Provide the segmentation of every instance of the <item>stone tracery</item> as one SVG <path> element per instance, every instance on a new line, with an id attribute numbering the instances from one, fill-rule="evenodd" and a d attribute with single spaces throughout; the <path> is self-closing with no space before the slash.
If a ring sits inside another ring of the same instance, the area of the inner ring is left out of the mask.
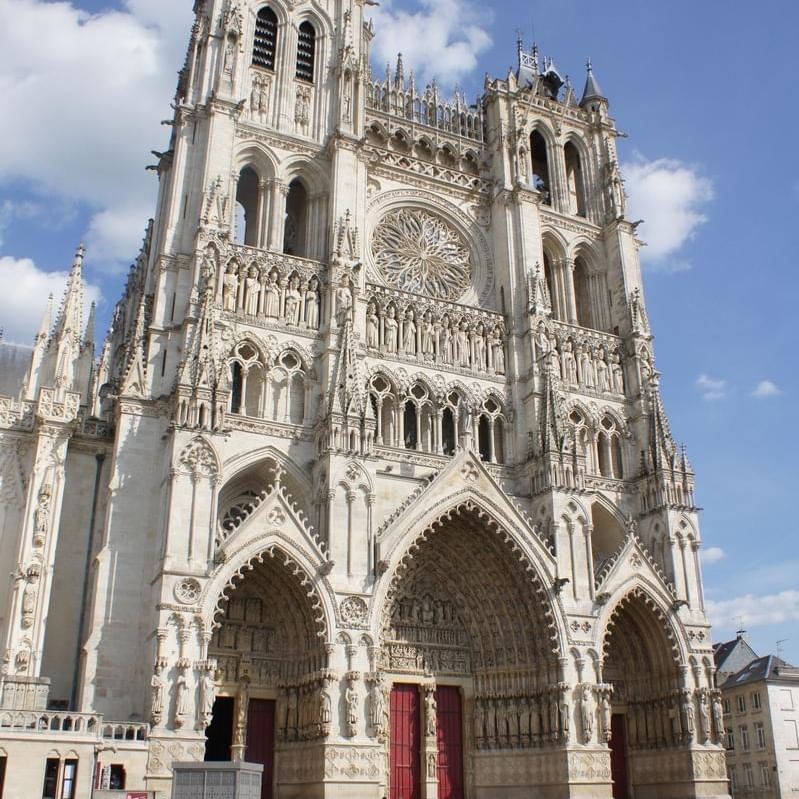
<path id="1" fill-rule="evenodd" d="M 458 233 L 439 217 L 418 209 L 401 208 L 387 214 L 378 224 L 373 235 L 372 248 L 376 263 L 387 281 L 395 288 L 440 299 L 457 300 L 471 284 L 472 276 L 471 257 L 468 249 Z"/>

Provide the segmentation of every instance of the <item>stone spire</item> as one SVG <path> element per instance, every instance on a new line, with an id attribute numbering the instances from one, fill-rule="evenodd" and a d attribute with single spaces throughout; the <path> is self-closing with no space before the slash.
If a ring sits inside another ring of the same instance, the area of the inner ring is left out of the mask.
<path id="1" fill-rule="evenodd" d="M 35 338 L 35 345 L 46 344 L 52 328 L 54 300 L 54 296 L 51 292 L 48 297 L 47 306 L 38 331 Z"/>
<path id="2" fill-rule="evenodd" d="M 587 73 L 585 85 L 582 98 L 579 105 L 584 108 L 587 104 L 594 103 L 607 103 L 607 99 L 600 86 L 594 74 L 591 60 L 589 59 L 586 65 Z"/>
<path id="3" fill-rule="evenodd" d="M 51 343 L 55 357 L 54 383 L 56 387 L 70 389 L 75 388 L 78 367 L 77 360 L 80 354 L 82 329 L 83 285 L 82 273 L 85 250 L 82 242 L 77 249 L 71 270 L 63 302 L 55 326 Z"/>

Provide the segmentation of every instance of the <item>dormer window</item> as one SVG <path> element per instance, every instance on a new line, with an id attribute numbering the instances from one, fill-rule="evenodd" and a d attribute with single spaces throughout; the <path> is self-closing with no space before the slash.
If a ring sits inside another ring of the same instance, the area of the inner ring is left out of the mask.
<path id="1" fill-rule="evenodd" d="M 316 33 L 314 27 L 310 22 L 306 21 L 301 24 L 299 28 L 299 33 L 297 54 L 296 75 L 297 79 L 313 84 L 314 78 L 316 39 Z"/>
<path id="2" fill-rule="evenodd" d="M 257 15 L 253 51 L 253 65 L 272 71 L 275 69 L 275 62 L 277 42 L 277 33 L 278 21 L 275 13 L 270 7 L 264 6 L 259 11 Z"/>

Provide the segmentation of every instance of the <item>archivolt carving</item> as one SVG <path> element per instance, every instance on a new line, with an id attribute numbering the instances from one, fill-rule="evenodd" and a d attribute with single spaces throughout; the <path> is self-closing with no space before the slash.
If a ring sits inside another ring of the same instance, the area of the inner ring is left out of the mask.
<path id="1" fill-rule="evenodd" d="M 419 209 L 402 208 L 391 212 L 380 221 L 373 234 L 372 247 L 376 263 L 389 283 L 399 289 L 441 299 L 457 300 L 471 284 L 472 276 L 471 258 L 468 249 L 458 233 L 440 218 Z"/>
<path id="2" fill-rule="evenodd" d="M 182 471 L 186 471 L 192 474 L 210 476 L 216 476 L 219 472 L 219 463 L 215 451 L 208 441 L 201 437 L 193 439 L 183 450 L 178 457 L 178 463 Z"/>

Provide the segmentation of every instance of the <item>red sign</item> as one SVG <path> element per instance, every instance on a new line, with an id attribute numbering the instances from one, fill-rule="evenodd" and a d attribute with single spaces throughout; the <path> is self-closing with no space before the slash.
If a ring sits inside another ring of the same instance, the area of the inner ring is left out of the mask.
<path id="1" fill-rule="evenodd" d="M 125 795 L 125 799 L 150 799 L 151 795 L 149 792 L 127 792 Z"/>

